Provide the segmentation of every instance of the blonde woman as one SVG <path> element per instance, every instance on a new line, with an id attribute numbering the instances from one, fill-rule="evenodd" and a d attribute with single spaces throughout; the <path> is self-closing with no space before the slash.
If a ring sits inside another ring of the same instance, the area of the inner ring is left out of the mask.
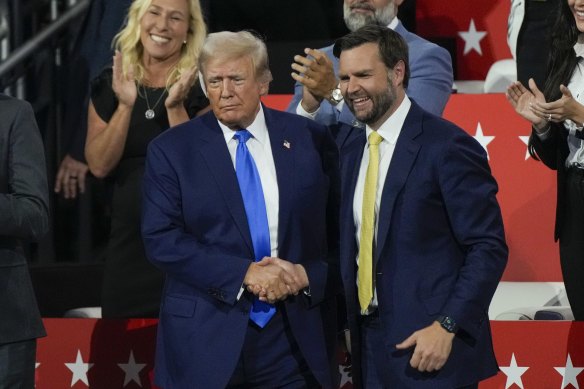
<path id="1" fill-rule="evenodd" d="M 99 178 L 108 177 L 112 183 L 112 220 L 107 252 L 102 295 L 102 316 L 108 318 L 157 317 L 162 286 L 162 274 L 146 260 L 140 234 L 141 184 L 147 146 L 152 139 L 170 127 L 179 124 L 204 111 L 208 104 L 198 82 L 196 64 L 206 33 L 206 29 L 198 0 L 135 0 L 130 6 L 125 27 L 114 38 L 115 54 L 112 68 L 105 69 L 93 82 L 88 117 L 88 130 L 85 153 L 90 171 Z"/>

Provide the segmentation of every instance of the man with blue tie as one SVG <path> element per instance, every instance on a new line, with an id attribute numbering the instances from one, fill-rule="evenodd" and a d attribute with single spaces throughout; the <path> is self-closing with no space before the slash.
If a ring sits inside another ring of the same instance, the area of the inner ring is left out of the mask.
<path id="1" fill-rule="evenodd" d="M 163 388 L 333 388 L 338 386 L 338 368 L 335 363 L 335 305 L 337 261 L 334 256 L 338 239 L 338 151 L 326 128 L 310 120 L 264 107 L 259 98 L 267 93 L 271 76 L 265 44 L 249 32 L 221 32 L 208 35 L 198 63 L 213 111 L 165 132 L 151 143 L 148 150 L 144 180 L 143 237 L 148 258 L 166 273 L 166 278 L 158 331 L 155 373 L 156 384 Z"/>
<path id="2" fill-rule="evenodd" d="M 425 111 L 405 94 L 409 79 L 408 47 L 399 34 L 385 27 L 366 26 L 336 41 L 334 52 L 340 61 L 340 83 L 345 102 L 358 120 L 366 124 L 364 129 L 342 125 L 336 139 L 340 146 L 342 190 L 340 217 L 341 266 L 351 338 L 354 383 L 357 388 L 443 389 L 478 388 L 478 382 L 498 372 L 490 332 L 488 308 L 507 261 L 507 251 L 500 209 L 496 199 L 497 185 L 491 174 L 485 151 L 472 137 L 453 124 Z"/>

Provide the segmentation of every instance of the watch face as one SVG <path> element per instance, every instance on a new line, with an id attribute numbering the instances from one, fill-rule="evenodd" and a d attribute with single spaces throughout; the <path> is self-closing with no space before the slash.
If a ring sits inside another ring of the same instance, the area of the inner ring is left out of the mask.
<path id="1" fill-rule="evenodd" d="M 442 316 L 438 318 L 438 320 L 441 326 L 449 332 L 453 333 L 457 332 L 458 328 L 458 327 L 455 321 L 451 318 L 447 316 Z"/>
<path id="2" fill-rule="evenodd" d="M 341 91 L 339 88 L 337 88 L 333 90 L 331 94 L 332 99 L 338 102 L 339 102 L 344 99 L 343 98 Z"/>

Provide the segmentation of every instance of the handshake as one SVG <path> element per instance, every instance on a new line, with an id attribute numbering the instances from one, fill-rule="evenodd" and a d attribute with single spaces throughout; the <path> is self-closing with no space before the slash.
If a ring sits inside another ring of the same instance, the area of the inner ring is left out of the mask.
<path id="1" fill-rule="evenodd" d="M 299 264 L 294 264 L 290 262 L 279 258 L 269 257 L 264 257 L 261 261 L 252 263 L 249 267 L 244 279 L 244 283 L 248 291 L 259 297 L 259 300 L 273 304 L 278 301 L 284 300 L 291 295 L 296 295 L 303 289 L 309 286 L 307 274 L 303 266 Z"/>

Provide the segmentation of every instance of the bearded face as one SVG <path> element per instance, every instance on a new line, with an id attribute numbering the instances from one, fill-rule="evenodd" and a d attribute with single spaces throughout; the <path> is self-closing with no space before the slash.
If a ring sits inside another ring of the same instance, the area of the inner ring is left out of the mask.
<path id="1" fill-rule="evenodd" d="M 354 31 L 368 24 L 376 24 L 386 26 L 391 22 L 396 15 L 397 10 L 393 0 L 372 0 L 368 1 L 362 0 L 345 0 L 343 8 L 344 12 L 344 20 L 347 27 L 350 31 Z"/>

